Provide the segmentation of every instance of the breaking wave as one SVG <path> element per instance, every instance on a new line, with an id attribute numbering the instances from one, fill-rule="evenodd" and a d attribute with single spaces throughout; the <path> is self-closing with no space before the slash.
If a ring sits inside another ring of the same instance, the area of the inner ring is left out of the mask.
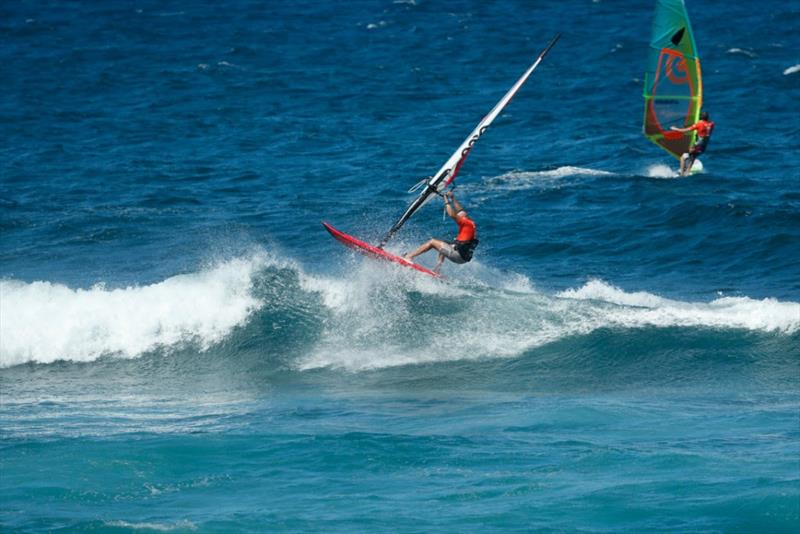
<path id="1" fill-rule="evenodd" d="M 115 289 L 102 288 L 76 289 L 47 282 L 3 281 L 0 362 L 3 368 L 28 362 L 48 363 L 60 360 L 91 361 L 104 356 L 132 358 L 151 352 L 187 348 L 208 352 L 224 340 L 236 339 L 258 347 L 268 357 L 289 357 L 289 367 L 299 371 L 320 368 L 337 368 L 355 371 L 444 361 L 517 357 L 534 348 L 572 336 L 583 336 L 599 329 L 698 328 L 723 331 L 732 329 L 791 336 L 800 330 L 800 303 L 743 297 L 723 297 L 707 302 L 683 302 L 644 292 L 627 292 L 599 279 L 555 294 L 537 289 L 534 283 L 523 275 L 500 273 L 474 262 L 458 271 L 459 279 L 443 283 L 390 265 L 354 258 L 346 274 L 308 274 L 299 264 L 260 253 L 223 262 L 194 273 L 175 276 L 156 284 Z"/>
<path id="2" fill-rule="evenodd" d="M 73 289 L 61 284 L 41 281 L 31 283 L 9 280 L 0 281 L 0 366 L 6 367 L 27 362 L 48 363 L 58 360 L 91 361 L 108 354 L 131 358 L 156 349 L 195 344 L 202 348 L 207 348 L 223 339 L 238 325 L 243 324 L 262 304 L 252 293 L 253 276 L 266 260 L 262 254 L 250 258 L 231 260 L 195 273 L 175 276 L 156 284 L 112 289 L 100 285 L 86 289 Z"/>

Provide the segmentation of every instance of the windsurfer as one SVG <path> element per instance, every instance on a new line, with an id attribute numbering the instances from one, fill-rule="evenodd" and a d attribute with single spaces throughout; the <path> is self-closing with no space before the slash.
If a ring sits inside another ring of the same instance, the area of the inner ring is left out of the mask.
<path id="1" fill-rule="evenodd" d="M 409 261 L 418 256 L 432 249 L 436 249 L 439 253 L 437 263 L 433 271 L 438 273 L 445 258 L 457 264 L 463 264 L 469 262 L 472 258 L 473 252 L 478 244 L 478 240 L 476 236 L 476 224 L 468 217 L 467 213 L 455 198 L 452 192 L 446 192 L 444 198 L 446 213 L 455 221 L 459 228 L 458 236 L 451 242 L 432 238 L 413 252 L 405 254 L 404 258 Z"/>
<path id="2" fill-rule="evenodd" d="M 708 112 L 704 111 L 700 115 L 700 120 L 691 126 L 684 128 L 679 128 L 672 125 L 671 130 L 684 133 L 692 131 L 697 131 L 697 139 L 693 146 L 690 148 L 689 152 L 682 155 L 680 161 L 680 174 L 684 176 L 688 175 L 697 157 L 705 151 L 715 124 L 710 120 Z"/>

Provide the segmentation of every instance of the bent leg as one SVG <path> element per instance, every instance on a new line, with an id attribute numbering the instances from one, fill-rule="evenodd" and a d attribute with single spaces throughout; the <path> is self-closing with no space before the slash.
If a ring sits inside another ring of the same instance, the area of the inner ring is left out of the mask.
<path id="1" fill-rule="evenodd" d="M 438 239 L 432 238 L 414 251 L 410 253 L 405 254 L 404 257 L 407 260 L 412 261 L 416 257 L 434 248 L 439 251 L 444 244 L 444 242 Z"/>

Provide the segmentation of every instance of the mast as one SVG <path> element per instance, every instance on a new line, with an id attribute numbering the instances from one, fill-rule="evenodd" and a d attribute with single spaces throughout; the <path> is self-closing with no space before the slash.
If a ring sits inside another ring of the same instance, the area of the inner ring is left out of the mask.
<path id="1" fill-rule="evenodd" d="M 545 56 L 559 39 L 561 34 L 557 33 L 533 63 L 483 119 L 478 124 L 470 134 L 437 172 L 428 180 L 424 189 L 394 224 L 380 243 L 379 248 L 383 248 L 389 240 L 418 209 L 423 205 L 434 195 L 438 195 L 452 183 L 475 143 L 483 134 L 524 84 Z"/>

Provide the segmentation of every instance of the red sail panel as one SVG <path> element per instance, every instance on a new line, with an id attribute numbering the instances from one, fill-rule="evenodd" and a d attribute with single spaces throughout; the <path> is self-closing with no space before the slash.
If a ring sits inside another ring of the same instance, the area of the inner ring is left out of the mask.
<path id="1" fill-rule="evenodd" d="M 669 130 L 671 126 L 688 127 L 697 121 L 702 103 L 702 81 L 700 64 L 690 24 L 683 0 L 658 0 L 650 46 L 651 50 L 645 79 L 644 96 L 645 101 L 644 134 L 653 142 L 677 158 L 688 151 L 695 139 L 695 132 L 685 134 Z"/>

